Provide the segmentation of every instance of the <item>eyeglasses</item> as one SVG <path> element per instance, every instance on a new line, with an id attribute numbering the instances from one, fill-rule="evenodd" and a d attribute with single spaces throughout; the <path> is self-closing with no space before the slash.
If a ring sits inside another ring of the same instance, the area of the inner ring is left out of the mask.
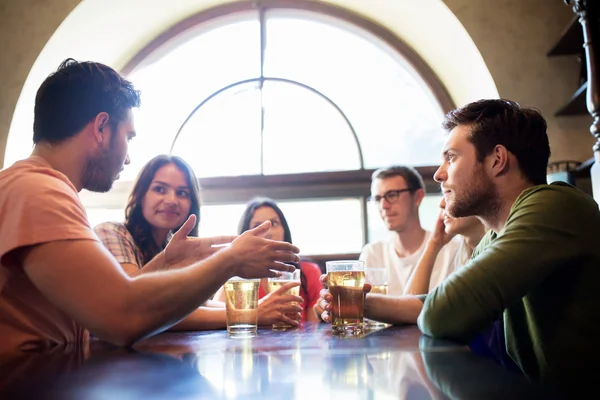
<path id="1" fill-rule="evenodd" d="M 383 198 L 389 203 L 395 203 L 398 199 L 400 194 L 404 192 L 411 192 L 415 190 L 416 189 L 410 188 L 405 188 L 407 189 L 395 190 L 391 190 L 387 192 L 382 196 L 377 195 L 369 197 L 369 200 L 374 202 L 375 203 L 379 204 Z"/>

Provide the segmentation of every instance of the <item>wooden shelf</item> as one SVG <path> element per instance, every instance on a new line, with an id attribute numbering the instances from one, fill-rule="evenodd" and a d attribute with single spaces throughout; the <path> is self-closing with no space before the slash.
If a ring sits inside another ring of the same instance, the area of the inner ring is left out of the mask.
<path id="1" fill-rule="evenodd" d="M 586 104 L 586 100 L 587 82 L 584 82 L 571 98 L 568 103 L 555 112 L 555 116 L 565 116 L 584 115 L 588 113 Z"/>
<path id="2" fill-rule="evenodd" d="M 547 56 L 576 55 L 583 53 L 583 30 L 576 16 L 562 34 L 558 42 L 548 51 Z"/>

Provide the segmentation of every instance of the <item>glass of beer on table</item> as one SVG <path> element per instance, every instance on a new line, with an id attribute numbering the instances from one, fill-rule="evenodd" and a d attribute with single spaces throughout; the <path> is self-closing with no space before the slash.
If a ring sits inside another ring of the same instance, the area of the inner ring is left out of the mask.
<path id="1" fill-rule="evenodd" d="M 370 293 L 375 293 L 387 295 L 388 293 L 388 269 L 384 267 L 373 267 L 367 266 L 365 272 L 365 281 L 371 285 Z M 384 327 L 388 325 L 385 323 L 365 318 L 364 323 L 369 327 Z"/>
<path id="2" fill-rule="evenodd" d="M 231 337 L 251 337 L 256 335 L 258 315 L 257 311 L 258 303 L 259 279 L 245 279 L 237 277 L 233 277 L 225 283 L 226 309 L 226 323 L 228 332 Z"/>
<path id="3" fill-rule="evenodd" d="M 326 261 L 327 283 L 328 289 L 333 297 L 331 316 L 333 332 L 347 334 L 361 333 L 363 328 L 364 298 L 363 288 L 365 281 L 365 266 L 363 261 L 355 260 L 343 260 L 339 261 Z"/>

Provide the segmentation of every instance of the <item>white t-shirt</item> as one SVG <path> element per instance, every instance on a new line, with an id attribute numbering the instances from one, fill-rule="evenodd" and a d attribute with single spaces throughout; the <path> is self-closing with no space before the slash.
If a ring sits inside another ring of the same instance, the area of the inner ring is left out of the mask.
<path id="1" fill-rule="evenodd" d="M 367 268 L 372 267 L 386 267 L 388 270 L 388 294 L 393 295 L 402 295 L 409 278 L 415 268 L 423 253 L 431 232 L 425 231 L 426 233 L 419 249 L 414 253 L 404 258 L 400 258 L 395 250 L 399 247 L 399 235 L 395 232 L 390 232 L 390 235 L 385 239 L 365 245 L 359 259 L 364 261 Z M 457 252 L 461 244 L 461 240 L 455 237 L 440 250 L 435 262 L 430 281 L 429 292 L 433 289 L 454 271 L 460 265 L 457 265 Z"/>

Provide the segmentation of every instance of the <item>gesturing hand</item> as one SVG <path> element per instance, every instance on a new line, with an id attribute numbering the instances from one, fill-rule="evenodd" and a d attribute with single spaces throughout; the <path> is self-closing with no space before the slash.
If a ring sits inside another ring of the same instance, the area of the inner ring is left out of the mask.
<path id="1" fill-rule="evenodd" d="M 226 249 L 232 258 L 235 266 L 234 274 L 243 278 L 251 278 L 274 277 L 280 275 L 275 271 L 287 271 L 292 272 L 296 267 L 285 263 L 292 263 L 299 262 L 299 258 L 297 254 L 300 250 L 295 246 L 286 242 L 270 240 L 263 237 L 269 232 L 271 225 L 271 221 L 266 221 L 254 229 L 246 231 L 233 241 L 231 245 Z"/>
<path id="2" fill-rule="evenodd" d="M 193 213 L 172 237 L 165 249 L 165 262 L 167 269 L 190 264 L 208 257 L 218 251 L 223 247 L 213 247 L 230 243 L 238 237 L 236 236 L 220 236 L 204 238 L 190 237 L 187 236 L 196 224 L 196 217 Z"/>
<path id="3" fill-rule="evenodd" d="M 258 309 L 258 325 L 271 325 L 277 322 L 283 322 L 297 327 L 301 318 L 302 307 L 292 302 L 302 303 L 302 297 L 288 294 L 285 293 L 292 288 L 300 285 L 300 282 L 290 282 L 283 285 L 275 291 L 268 294 L 259 300 Z M 297 314 L 295 318 L 289 318 L 293 313 Z"/>

